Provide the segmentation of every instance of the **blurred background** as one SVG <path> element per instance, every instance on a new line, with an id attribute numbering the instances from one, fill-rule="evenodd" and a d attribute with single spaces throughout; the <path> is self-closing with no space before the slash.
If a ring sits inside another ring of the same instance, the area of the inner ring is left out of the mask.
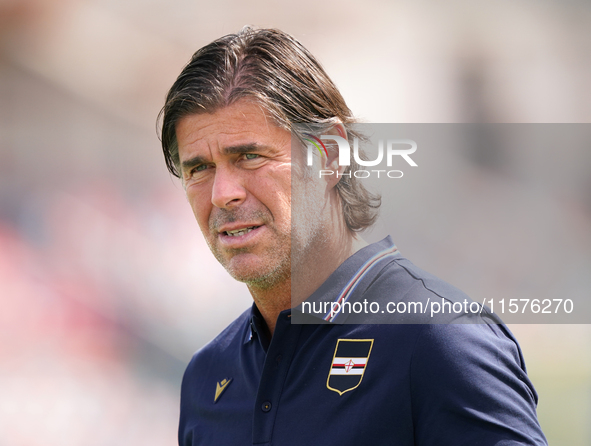
<path id="1" fill-rule="evenodd" d="M 355 113 L 367 122 L 458 123 L 462 122 L 587 123 L 591 121 L 591 3 L 582 1 L 413 1 L 275 2 L 127 0 L 0 0 L 0 445 L 20 446 L 117 445 L 175 445 L 180 379 L 192 353 L 215 336 L 228 323 L 251 304 L 246 288 L 230 279 L 208 252 L 178 182 L 167 174 L 160 150 L 155 121 L 168 88 L 196 49 L 247 24 L 280 28 L 294 35 L 320 59 Z M 455 150 L 445 165 L 452 173 L 443 184 L 437 176 L 418 190 L 407 190 L 397 204 L 399 218 L 392 236 L 405 256 L 475 297 L 542 293 L 591 295 L 591 147 L 562 147 L 503 150 L 477 143 L 468 150 Z M 520 340 L 532 379 L 540 395 L 539 418 L 551 445 L 591 445 L 591 325 L 519 325 L 511 327 Z"/>

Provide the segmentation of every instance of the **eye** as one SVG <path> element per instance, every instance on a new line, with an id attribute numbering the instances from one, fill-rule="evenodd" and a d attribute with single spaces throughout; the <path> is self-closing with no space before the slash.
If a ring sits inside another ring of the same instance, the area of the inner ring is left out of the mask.
<path id="1" fill-rule="evenodd" d="M 191 173 L 202 171 L 206 169 L 207 167 L 206 163 L 195 167 L 191 170 Z"/>
<path id="2" fill-rule="evenodd" d="M 257 158 L 260 156 L 257 154 L 251 153 L 247 153 L 243 156 L 248 160 L 252 160 Z"/>
<path id="3" fill-rule="evenodd" d="M 205 171 L 209 168 L 209 164 L 200 164 L 196 166 L 195 166 L 189 170 L 187 175 L 187 179 L 192 179 L 194 180 L 201 177 L 204 172 Z"/>

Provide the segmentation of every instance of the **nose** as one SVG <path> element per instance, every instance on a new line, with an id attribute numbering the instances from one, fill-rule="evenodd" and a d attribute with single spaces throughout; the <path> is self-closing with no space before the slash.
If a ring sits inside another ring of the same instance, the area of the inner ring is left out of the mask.
<path id="1" fill-rule="evenodd" d="M 217 207 L 227 209 L 237 206 L 243 203 L 246 198 L 246 190 L 239 175 L 231 169 L 219 167 L 216 170 L 212 191 L 212 204 Z"/>

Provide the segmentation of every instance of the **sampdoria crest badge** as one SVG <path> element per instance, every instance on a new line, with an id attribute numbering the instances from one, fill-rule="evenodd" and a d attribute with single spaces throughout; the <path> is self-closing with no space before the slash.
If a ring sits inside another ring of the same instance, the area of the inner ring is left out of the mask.
<path id="1" fill-rule="evenodd" d="M 330 370 L 327 381 L 327 388 L 338 393 L 340 395 L 356 388 L 362 381 L 372 348 L 374 339 L 339 339 L 336 346 Z"/>

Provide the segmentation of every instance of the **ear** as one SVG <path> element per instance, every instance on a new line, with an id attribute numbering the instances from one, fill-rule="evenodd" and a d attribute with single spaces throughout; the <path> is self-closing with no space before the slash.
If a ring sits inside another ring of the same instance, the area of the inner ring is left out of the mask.
<path id="1" fill-rule="evenodd" d="M 327 181 L 330 188 L 333 188 L 340 180 L 347 166 L 343 166 L 339 165 L 339 151 L 338 144 L 334 143 L 326 143 L 326 145 L 328 156 L 325 161 L 323 168 L 335 172 L 332 175 L 322 176 Z M 323 134 L 328 135 L 335 135 L 347 140 L 347 133 L 343 123 L 337 123 Z"/>

